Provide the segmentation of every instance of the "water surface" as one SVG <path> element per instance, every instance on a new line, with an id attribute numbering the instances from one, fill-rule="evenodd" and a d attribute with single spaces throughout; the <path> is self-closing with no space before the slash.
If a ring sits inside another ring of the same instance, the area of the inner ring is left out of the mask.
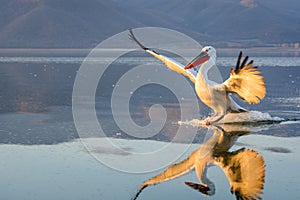
<path id="1" fill-rule="evenodd" d="M 0 185 L 2 189 L 4 199 L 131 199 L 142 182 L 163 171 L 165 167 L 153 172 L 139 174 L 123 173 L 103 165 L 87 152 L 79 138 L 72 118 L 72 91 L 75 78 L 83 57 L 0 57 L 0 120 L 1 178 Z M 299 147 L 300 125 L 297 120 L 300 116 L 300 57 L 254 57 L 255 64 L 259 65 L 264 74 L 267 90 L 267 96 L 259 105 L 249 105 L 239 101 L 246 108 L 269 113 L 274 116 L 292 120 L 291 122 L 272 125 L 238 139 L 232 149 L 237 149 L 243 147 L 257 151 L 265 159 L 266 169 L 265 188 L 262 195 L 262 199 L 300 199 L 300 187 L 298 171 L 300 151 Z M 123 132 L 115 123 L 110 108 L 110 101 L 111 93 L 119 77 L 134 66 L 145 62 L 150 63 L 158 63 L 154 59 L 146 57 L 126 57 L 115 61 L 100 80 L 95 98 L 97 115 L 105 133 L 116 144 L 121 144 L 128 154 L 121 151 L 113 151 L 107 147 L 104 140 L 93 135 L 82 139 L 95 142 L 95 153 L 108 159 L 142 168 L 146 163 L 141 163 L 133 157 L 131 152 L 143 151 L 148 152 L 165 145 L 172 141 L 179 127 L 176 122 L 180 120 L 180 110 L 177 98 L 167 89 L 157 85 L 148 85 L 139 89 L 132 97 L 130 107 L 132 117 L 137 124 L 142 125 L 149 123 L 148 108 L 154 104 L 161 104 L 166 108 L 168 116 L 165 127 L 157 134 L 147 139 L 137 139 Z M 140 195 L 138 199 L 197 199 L 201 198 L 214 199 L 236 199 L 230 193 L 228 181 L 223 172 L 217 167 L 208 168 L 208 177 L 216 183 L 216 195 L 209 197 L 205 197 L 184 185 L 185 181 L 198 182 L 195 173 L 190 173 L 177 179 L 148 188 Z M 178 162 L 188 157 L 189 154 L 203 143 L 206 132 L 205 128 L 199 128 L 192 145 L 186 152 L 173 162 Z M 227 78 L 230 67 L 235 64 L 235 58 L 229 57 L 220 57 L 217 62 L 223 78 Z M 200 116 L 206 116 L 210 114 L 210 110 L 199 102 L 201 111 Z M 184 148 L 185 142 L 183 137 L 181 142 L 171 144 L 175 148 Z M 162 162 L 163 156 L 152 162 Z M 111 58 L 107 58 L 102 62 L 107 62 Z"/>

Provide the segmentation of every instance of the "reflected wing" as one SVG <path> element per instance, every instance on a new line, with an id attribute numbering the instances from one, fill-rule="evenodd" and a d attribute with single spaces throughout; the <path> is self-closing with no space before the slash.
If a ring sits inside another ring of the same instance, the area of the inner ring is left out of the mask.
<path id="1" fill-rule="evenodd" d="M 169 167 L 163 172 L 144 182 L 141 186 L 142 187 L 148 186 L 151 185 L 156 184 L 170 180 L 180 176 L 188 172 L 194 168 L 195 156 L 197 156 L 198 155 L 194 152 L 190 157 L 179 163 L 174 164 Z"/>
<path id="2" fill-rule="evenodd" d="M 257 67 L 252 67 L 253 61 L 252 59 L 247 65 L 248 56 L 246 56 L 241 65 L 240 63 L 242 56 L 242 52 L 240 52 L 237 62 L 236 69 L 231 69 L 230 76 L 223 84 L 225 85 L 227 93 L 228 92 L 230 92 L 238 94 L 241 98 L 245 100 L 249 103 L 254 104 L 259 103 L 261 99 L 263 99 L 266 93 L 266 90 L 264 80 L 262 75 L 261 77 L 261 71 L 257 70 Z"/>
<path id="3" fill-rule="evenodd" d="M 188 70 L 185 70 L 184 68 L 185 66 L 178 62 L 173 59 L 166 56 L 161 55 L 153 50 L 149 49 L 139 42 L 133 33 L 132 29 L 129 30 L 130 34 L 130 38 L 135 42 L 144 50 L 150 54 L 154 57 L 161 61 L 170 69 L 183 75 L 187 77 L 195 84 L 195 79 L 197 72 L 192 69 Z"/>
<path id="4" fill-rule="evenodd" d="M 157 175 L 146 181 L 140 186 L 140 188 L 132 200 L 135 200 L 146 187 L 150 185 L 153 185 L 170 180 L 180 176 L 188 172 L 194 168 L 194 161 L 197 155 L 199 155 L 196 152 L 192 153 L 190 157 L 179 163 L 174 164 L 169 167 L 163 172 L 162 173 Z"/>
<path id="5" fill-rule="evenodd" d="M 231 193 L 235 194 L 237 199 L 262 199 L 258 194 L 262 194 L 262 190 L 264 186 L 265 169 L 265 165 L 263 157 L 259 155 L 256 151 L 250 150 L 242 150 L 230 153 L 226 156 L 225 156 L 223 161 L 220 166 L 225 173 L 230 183 L 231 187 Z"/>

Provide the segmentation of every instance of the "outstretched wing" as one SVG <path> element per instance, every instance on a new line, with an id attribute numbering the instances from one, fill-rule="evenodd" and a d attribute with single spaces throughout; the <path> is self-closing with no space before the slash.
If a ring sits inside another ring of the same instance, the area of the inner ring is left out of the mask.
<path id="1" fill-rule="evenodd" d="M 166 66 L 172 70 L 177 72 L 187 77 L 195 84 L 195 79 L 197 72 L 192 69 L 188 70 L 185 70 L 184 68 L 185 66 L 171 58 L 168 57 L 160 54 L 146 47 L 138 41 L 134 34 L 133 33 L 132 29 L 129 30 L 130 34 L 129 35 L 131 39 L 135 42 L 144 50 L 150 54 L 154 57 L 163 62 Z"/>
<path id="2" fill-rule="evenodd" d="M 157 184 L 173 179 L 182 175 L 190 171 L 194 168 L 194 161 L 197 155 L 195 151 L 191 156 L 179 163 L 174 164 L 169 167 L 163 172 L 153 177 L 141 184 L 140 188 L 132 200 L 138 199 L 137 198 L 144 189 L 150 185 L 154 185 Z"/>
<path id="3" fill-rule="evenodd" d="M 243 99 L 249 103 L 254 104 L 255 104 L 259 103 L 261 99 L 263 99 L 266 93 L 266 90 L 263 76 L 261 76 L 261 71 L 256 69 L 258 68 L 256 67 L 252 67 L 253 63 L 252 59 L 247 65 L 248 56 L 246 56 L 241 65 L 240 63 L 242 56 L 242 52 L 240 52 L 237 62 L 236 69 L 231 69 L 230 76 L 223 84 L 225 85 L 227 93 L 228 92 L 235 93 L 237 94 Z"/>
<path id="4" fill-rule="evenodd" d="M 239 151 L 229 153 L 228 157 L 224 157 L 223 163 L 219 165 L 225 173 L 230 183 L 231 189 L 231 193 L 235 194 L 236 198 L 241 200 L 248 199 L 261 199 L 260 194 L 262 194 L 262 190 L 264 186 L 265 168 L 264 158 L 255 151 L 245 149 L 247 150 L 237 150 Z"/>
<path id="5" fill-rule="evenodd" d="M 188 172 L 194 168 L 194 159 L 190 159 L 195 157 L 191 156 L 179 163 L 174 164 L 170 166 L 163 172 L 146 181 L 142 184 L 142 186 L 147 185 L 147 186 L 151 185 L 156 184 L 170 180 L 171 180 L 180 176 Z"/>

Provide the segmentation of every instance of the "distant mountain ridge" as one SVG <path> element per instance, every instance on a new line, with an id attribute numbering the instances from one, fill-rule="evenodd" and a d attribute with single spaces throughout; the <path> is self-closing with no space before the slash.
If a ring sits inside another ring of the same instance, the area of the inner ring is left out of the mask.
<path id="1" fill-rule="evenodd" d="M 54 0 L 29 1 L 13 0 L 7 0 L 10 2 L 0 0 L 6 2 L 8 10 L 2 7 L 0 17 L 1 22 L 2 16 L 9 16 L 16 15 L 1 23 L 2 27 L 0 33 L 0 47 L 17 47 L 21 46 L 30 47 L 72 47 L 91 46 L 104 38 L 123 30 L 127 29 L 130 24 L 137 26 L 143 25 L 119 11 L 114 4 L 106 1 L 88 0 L 83 1 L 79 0 L 66 1 Z"/>
<path id="2" fill-rule="evenodd" d="M 294 15 L 293 9 L 300 8 L 300 3 L 292 0 L 285 1 L 285 4 L 289 5 L 288 2 L 293 2 L 290 7 L 292 11 L 288 14 L 280 8 L 279 5 L 274 5 L 274 1 L 270 2 L 267 0 L 241 0 L 243 1 L 235 0 L 176 0 L 172 1 L 164 0 L 154 0 L 150 1 L 144 0 L 119 0 L 119 2 L 126 2 L 127 5 L 134 5 L 149 10 L 157 10 L 175 17 L 181 22 L 180 28 L 196 32 L 198 34 L 207 37 L 202 39 L 211 41 L 219 41 L 256 40 L 262 43 L 274 43 L 295 42 L 299 41 L 300 25 L 300 21 L 298 15 Z"/>
<path id="3" fill-rule="evenodd" d="M 148 26 L 155 26 L 176 29 L 204 42 L 221 45 L 233 42 L 242 43 L 249 42 L 259 45 L 267 43 L 292 43 L 299 42 L 300 37 L 300 18 L 295 14 L 300 3 L 294 0 L 287 0 L 295 4 L 288 13 L 287 8 L 280 10 L 280 5 L 269 0 L 197 0 L 84 0 L 0 0 L 0 48 L 74 48 L 93 47 L 104 39 L 129 28 Z"/>

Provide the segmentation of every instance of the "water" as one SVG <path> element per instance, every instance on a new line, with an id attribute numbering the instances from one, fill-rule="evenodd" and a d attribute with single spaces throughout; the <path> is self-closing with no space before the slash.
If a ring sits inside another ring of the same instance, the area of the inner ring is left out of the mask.
<path id="1" fill-rule="evenodd" d="M 91 133 L 79 141 L 72 114 L 72 91 L 75 78 L 83 57 L 12 57 L 0 57 L 0 121 L 1 177 L 2 199 L 131 199 L 142 182 L 161 172 L 170 165 L 186 158 L 203 143 L 209 138 L 206 128 L 199 128 L 197 134 L 187 134 L 171 144 L 180 128 L 177 123 L 180 119 L 180 108 L 174 94 L 167 89 L 157 85 L 147 85 L 134 92 L 130 101 L 130 109 L 133 120 L 139 125 L 147 125 L 149 121 L 148 111 L 150 106 L 154 104 L 160 104 L 164 106 L 168 115 L 165 125 L 159 133 L 145 139 L 138 139 L 120 129 L 114 120 L 110 108 L 110 98 L 117 81 L 123 74 L 134 66 L 146 62 L 152 64 L 159 63 L 152 58 L 134 57 L 125 57 L 118 60 L 109 68 L 99 82 L 95 98 L 96 102 L 95 106 L 98 119 L 110 143 L 120 148 L 112 149 L 105 138 L 97 137 L 97 133 Z M 264 188 L 262 198 L 267 199 L 300 199 L 300 187 L 298 171 L 300 150 L 299 146 L 300 138 L 300 124 L 297 120 L 300 116 L 300 57 L 254 57 L 255 62 L 262 69 L 267 89 L 267 96 L 259 105 L 249 105 L 239 101 L 247 109 L 269 113 L 273 117 L 278 117 L 291 120 L 280 124 L 265 125 L 261 127 L 251 127 L 251 134 L 239 137 L 230 152 L 243 147 L 257 151 L 264 159 L 266 167 Z M 215 183 L 216 193 L 210 197 L 205 197 L 200 193 L 184 185 L 184 181 L 199 182 L 194 172 L 190 173 L 168 182 L 147 188 L 140 194 L 139 199 L 168 199 L 172 198 L 183 199 L 197 199 L 201 198 L 212 199 L 236 199 L 230 192 L 230 185 L 223 171 L 218 167 L 209 167 L 207 176 Z M 227 57 L 222 57 L 217 60 L 220 71 L 225 79 L 228 75 L 228 71 L 235 62 L 235 58 Z M 146 155 L 153 151 L 164 152 L 157 156 L 150 157 L 142 161 L 135 155 L 140 154 Z M 152 172 L 144 173 L 126 173 L 115 170 L 122 166 L 126 169 L 134 169 L 139 172 L 143 170 Z M 199 102 L 202 117 L 210 115 L 210 110 Z M 90 152 L 86 151 L 84 144 L 92 144 L 94 149 Z M 95 62 L 109 62 L 110 58 L 95 59 Z M 187 141 L 189 137 L 193 138 L 193 144 L 189 145 Z M 100 159 L 103 163 L 94 158 Z"/>
<path id="2" fill-rule="evenodd" d="M 71 64 L 81 64 L 85 57 L 66 57 L 62 56 L 58 57 L 52 56 L 39 56 L 37 57 L 33 56 L 27 57 L 29 56 L 20 56 L 16 57 L 8 56 L 0 56 L 0 62 L 3 63 L 42 63 Z M 255 60 L 255 64 L 262 67 L 267 66 L 285 67 L 300 66 L 300 61 L 299 57 L 251 57 L 251 59 Z M 217 61 L 217 66 L 233 66 L 236 59 L 236 57 L 219 57 Z M 129 63 L 140 64 L 142 59 L 139 57 L 124 57 L 116 61 L 118 63 L 127 64 Z M 104 58 L 94 58 L 94 61 L 100 63 L 104 63 L 108 61 L 112 61 L 113 58 L 108 57 Z M 158 63 L 160 62 L 150 57 L 143 57 L 142 60 L 148 63 Z"/>

